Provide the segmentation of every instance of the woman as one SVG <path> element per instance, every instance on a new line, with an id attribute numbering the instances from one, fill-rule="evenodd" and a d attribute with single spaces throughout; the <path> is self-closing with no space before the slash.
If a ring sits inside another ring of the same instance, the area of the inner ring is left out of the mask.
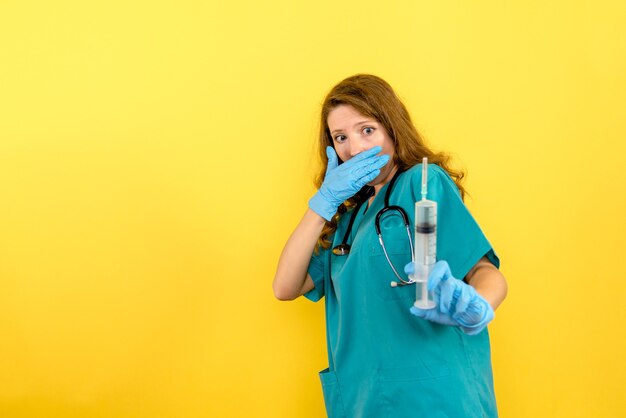
<path id="1" fill-rule="evenodd" d="M 308 209 L 286 244 L 279 260 L 273 287 L 276 298 L 289 301 L 303 295 L 314 301 L 325 298 L 329 368 L 320 373 L 327 412 L 330 417 L 497 417 L 493 386 L 487 325 L 507 293 L 506 281 L 498 269 L 499 258 L 463 203 L 464 190 L 460 182 L 464 174 L 450 169 L 447 155 L 429 150 L 417 132 L 405 107 L 385 81 L 373 75 L 356 75 L 342 81 L 329 92 L 322 106 L 319 145 L 324 167 L 317 181 L 318 191 L 310 200 Z M 436 306 L 432 310 L 413 307 L 415 285 L 390 286 L 391 282 L 410 281 L 405 273 L 413 273 L 412 252 L 404 222 L 396 209 L 377 216 L 384 207 L 399 206 L 406 212 L 412 235 L 415 202 L 421 199 L 422 157 L 428 157 L 428 199 L 438 203 L 437 262 L 429 277 L 429 288 L 433 290 Z M 376 232 L 377 223 L 383 238 L 384 249 Z"/>

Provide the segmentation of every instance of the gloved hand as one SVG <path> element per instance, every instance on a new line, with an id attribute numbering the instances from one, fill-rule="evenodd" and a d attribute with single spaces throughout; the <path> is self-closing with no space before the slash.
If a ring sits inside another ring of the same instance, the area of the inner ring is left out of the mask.
<path id="1" fill-rule="evenodd" d="M 490 304 L 471 286 L 453 277 L 447 262 L 440 259 L 434 266 L 429 276 L 428 288 L 433 294 L 436 305 L 434 309 L 422 309 L 412 306 L 409 311 L 414 315 L 435 322 L 446 325 L 459 326 L 463 332 L 469 335 L 475 335 L 482 331 L 494 317 L 494 311 Z M 414 263 L 410 262 L 405 267 L 405 273 L 413 275 L 415 268 Z"/>
<path id="2" fill-rule="evenodd" d="M 380 169 L 390 160 L 388 155 L 376 156 L 382 149 L 379 145 L 357 155 L 339 166 L 336 151 L 330 146 L 326 150 L 328 158 L 328 165 L 323 183 L 318 191 L 309 201 L 309 207 L 315 212 L 327 220 L 331 220 L 337 209 L 344 201 L 353 196 L 364 186 L 380 174 Z"/>

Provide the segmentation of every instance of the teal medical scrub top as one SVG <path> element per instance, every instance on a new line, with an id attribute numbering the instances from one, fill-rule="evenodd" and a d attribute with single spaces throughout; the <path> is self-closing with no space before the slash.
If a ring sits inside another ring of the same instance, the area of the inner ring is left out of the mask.
<path id="1" fill-rule="evenodd" d="M 491 366 L 489 337 L 487 329 L 474 336 L 465 335 L 458 327 L 441 325 L 411 315 L 408 311 L 415 299 L 415 286 L 390 287 L 390 281 L 397 280 L 386 260 L 375 231 L 375 216 L 383 208 L 387 183 L 369 206 L 362 205 L 355 219 L 350 238 L 351 252 L 346 256 L 332 255 L 331 250 L 322 250 L 312 257 L 308 271 L 316 287 L 304 296 L 314 301 L 325 298 L 325 309 L 329 367 L 320 373 L 326 409 L 329 417 L 391 417 L 395 418 L 410 417 L 497 417 Z M 453 181 L 445 171 L 436 165 L 428 165 L 428 198 L 438 203 L 437 258 L 448 262 L 454 277 L 462 279 L 483 256 L 487 256 L 495 266 L 499 268 L 499 261 L 490 244 L 465 206 Z M 399 215 L 387 214 L 382 219 L 381 226 L 384 242 L 391 260 L 400 274 L 411 259 L 411 250 L 402 220 Z M 389 204 L 402 206 L 409 216 L 413 232 L 415 202 L 421 199 L 421 163 L 399 175 L 390 196 Z M 351 213 L 347 212 L 340 220 L 331 248 L 340 243 L 345 234 Z"/>

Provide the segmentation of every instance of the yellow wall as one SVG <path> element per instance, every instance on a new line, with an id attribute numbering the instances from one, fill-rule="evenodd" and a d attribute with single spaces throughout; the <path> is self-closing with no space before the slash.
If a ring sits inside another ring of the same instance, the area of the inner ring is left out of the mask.
<path id="1" fill-rule="evenodd" d="M 0 5 L 0 417 L 320 417 L 324 407 L 316 372 L 326 366 L 322 304 L 275 302 L 270 284 L 281 247 L 306 207 L 317 162 L 312 156 L 319 103 L 332 84 L 357 72 L 373 72 L 388 80 L 405 100 L 417 124 L 434 148 L 454 153 L 457 163 L 468 170 L 469 206 L 498 251 L 511 292 L 491 328 L 497 396 L 502 417 L 613 417 L 626 415 L 623 384 L 626 371 L 624 330 L 626 278 L 623 267 L 626 202 L 624 164 L 626 144 L 626 7 L 622 1 L 555 2 L 353 1 L 278 2 L 236 1 L 2 1 Z"/>

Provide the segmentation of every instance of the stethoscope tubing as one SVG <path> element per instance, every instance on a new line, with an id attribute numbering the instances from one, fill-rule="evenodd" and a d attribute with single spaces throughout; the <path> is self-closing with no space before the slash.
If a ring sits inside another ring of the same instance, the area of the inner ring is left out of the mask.
<path id="1" fill-rule="evenodd" d="M 397 271 L 395 267 L 389 257 L 385 247 L 383 238 L 382 234 L 378 234 L 379 242 L 383 250 L 383 252 L 386 258 L 388 263 L 395 275 L 401 282 L 391 282 L 392 287 L 399 286 L 414 284 L 416 282 L 412 279 L 410 277 L 408 281 L 403 279 Z M 410 246 L 411 252 L 411 261 L 414 262 L 414 248 L 412 240 L 409 226 L 405 225 Z"/>

